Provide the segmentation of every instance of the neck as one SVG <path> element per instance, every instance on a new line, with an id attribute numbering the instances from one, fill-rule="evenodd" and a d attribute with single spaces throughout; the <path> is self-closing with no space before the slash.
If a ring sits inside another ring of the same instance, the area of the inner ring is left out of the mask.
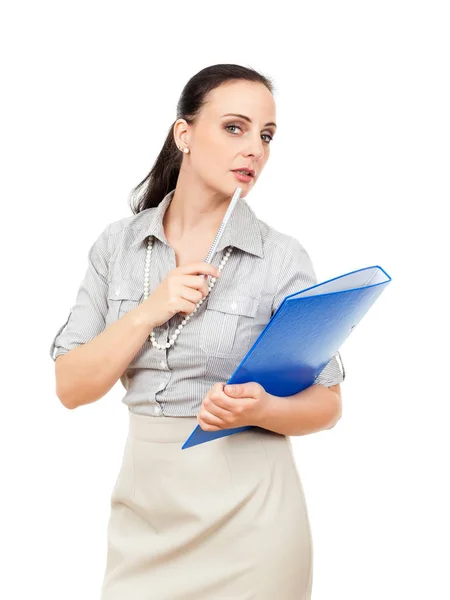
<path id="1" fill-rule="evenodd" d="M 164 216 L 164 226 L 166 234 L 177 240 L 185 239 L 207 234 L 215 235 L 222 221 L 231 199 L 216 191 L 194 182 L 186 183 L 180 172 L 175 192 Z"/>

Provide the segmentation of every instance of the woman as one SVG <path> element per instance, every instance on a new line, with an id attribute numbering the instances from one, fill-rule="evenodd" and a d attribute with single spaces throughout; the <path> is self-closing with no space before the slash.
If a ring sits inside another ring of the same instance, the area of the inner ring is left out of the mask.
<path id="1" fill-rule="evenodd" d="M 308 253 L 294 237 L 282 233 L 260 220 L 242 197 L 237 203 L 211 263 L 204 262 L 235 189 L 241 186 L 244 196 L 249 194 L 266 164 L 276 129 L 273 90 L 270 80 L 250 68 L 223 63 L 200 70 L 184 87 L 177 108 L 177 120 L 171 125 L 163 147 L 150 173 L 133 191 L 144 190 L 131 216 L 109 224 L 90 248 L 88 269 L 68 318 L 55 337 L 50 353 L 56 362 L 57 396 L 69 409 L 101 399 L 119 378 L 127 392 L 122 400 L 129 408 L 129 431 L 122 464 L 112 495 L 106 564 L 101 599 L 199 600 L 203 599 L 252 600 L 296 600 L 310 598 L 312 585 L 312 539 L 303 489 L 294 462 L 289 435 L 299 435 L 332 427 L 340 416 L 340 383 L 344 380 L 335 357 L 330 361 L 311 387 L 288 399 L 271 395 L 255 382 L 239 385 L 233 393 L 225 383 L 286 296 L 318 282 Z M 208 431 L 253 424 L 259 427 L 182 450 L 181 446 L 197 424 Z M 239 176 L 235 170 L 251 170 L 251 177 Z"/>

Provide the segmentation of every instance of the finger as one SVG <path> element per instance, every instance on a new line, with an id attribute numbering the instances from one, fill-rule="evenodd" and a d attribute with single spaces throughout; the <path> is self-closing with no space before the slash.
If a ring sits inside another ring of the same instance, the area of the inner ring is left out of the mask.
<path id="1" fill-rule="evenodd" d="M 223 397 L 219 398 L 207 396 L 204 400 L 203 403 L 204 408 L 210 413 L 223 421 L 229 420 L 232 415 L 232 411 L 224 405 L 228 402 L 228 400 L 222 391 L 222 396 L 225 396 L 225 401 Z"/>
<path id="2" fill-rule="evenodd" d="M 244 384 L 237 384 L 227 385 L 224 387 L 224 391 L 229 397 L 240 398 L 246 397 L 249 398 L 253 397 L 255 398 L 259 396 L 260 390 L 259 384 L 255 382 L 249 382 Z"/>
<path id="3" fill-rule="evenodd" d="M 206 295 L 208 291 L 208 287 L 203 276 L 199 275 L 184 275 L 180 282 L 187 287 L 201 291 L 203 295 Z M 203 291 L 206 287 L 206 293 L 204 294 Z"/>
<path id="4" fill-rule="evenodd" d="M 216 384 L 213 389 L 209 392 L 209 396 L 218 407 L 221 408 L 229 413 L 233 414 L 235 410 L 237 403 L 240 400 L 231 396 L 225 393 L 224 389 L 225 383 L 221 384 Z"/>
<path id="5" fill-rule="evenodd" d="M 207 431 L 218 431 L 223 429 L 220 427 L 212 426 L 202 420 L 203 419 L 198 418 L 198 424 L 201 428 L 202 430 Z"/>
<path id="6" fill-rule="evenodd" d="M 201 291 L 196 289 L 193 289 L 184 285 L 181 290 L 180 293 L 181 298 L 182 298 L 191 302 L 195 304 L 200 301 L 203 297 L 203 295 Z"/>
<path id="7" fill-rule="evenodd" d="M 240 385 L 235 384 L 229 385 L 227 384 L 224 388 L 224 392 L 227 396 L 229 399 L 247 397 L 247 394 L 245 393 L 245 389 L 243 384 L 238 384 Z"/>
<path id="8" fill-rule="evenodd" d="M 203 408 L 199 412 L 197 419 L 201 427 L 205 430 L 212 431 L 219 430 L 223 429 L 225 424 L 222 423 L 221 420 L 216 417 Z"/>
<path id="9" fill-rule="evenodd" d="M 221 271 L 215 266 L 210 263 L 202 262 L 197 262 L 195 263 L 190 263 L 186 265 L 181 266 L 177 268 L 180 273 L 187 274 L 201 274 L 210 275 L 216 277 L 220 277 Z"/>

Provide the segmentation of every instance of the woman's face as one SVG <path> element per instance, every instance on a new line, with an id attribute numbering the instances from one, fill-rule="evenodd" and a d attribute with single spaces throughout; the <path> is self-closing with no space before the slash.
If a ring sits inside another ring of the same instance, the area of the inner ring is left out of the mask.
<path id="1" fill-rule="evenodd" d="M 241 197 L 245 197 L 255 184 L 269 157 L 271 140 L 276 132 L 275 103 L 272 94 L 263 84 L 244 81 L 223 84 L 211 91 L 194 125 L 190 126 L 183 120 L 176 121 L 181 143 L 189 146 L 190 154 L 183 154 L 183 169 L 190 169 L 189 176 L 197 177 L 209 188 L 220 195 L 231 197 L 238 186 L 242 188 Z M 232 170 L 241 168 L 253 169 L 256 175 L 248 182 L 240 181 Z M 232 112 L 232 116 L 223 116 Z M 250 122 L 242 117 L 247 117 Z"/>

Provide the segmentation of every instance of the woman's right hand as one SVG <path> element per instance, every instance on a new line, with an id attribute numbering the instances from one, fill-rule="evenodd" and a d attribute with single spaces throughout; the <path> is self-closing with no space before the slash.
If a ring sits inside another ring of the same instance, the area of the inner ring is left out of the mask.
<path id="1" fill-rule="evenodd" d="M 184 265 L 172 270 L 147 299 L 140 305 L 139 309 L 144 312 L 148 319 L 149 324 L 152 328 L 163 324 L 176 314 L 181 313 L 186 316 L 192 313 L 197 303 L 209 293 L 207 281 L 201 274 L 210 275 L 217 278 L 222 274 L 217 267 L 205 262 L 197 262 Z"/>

